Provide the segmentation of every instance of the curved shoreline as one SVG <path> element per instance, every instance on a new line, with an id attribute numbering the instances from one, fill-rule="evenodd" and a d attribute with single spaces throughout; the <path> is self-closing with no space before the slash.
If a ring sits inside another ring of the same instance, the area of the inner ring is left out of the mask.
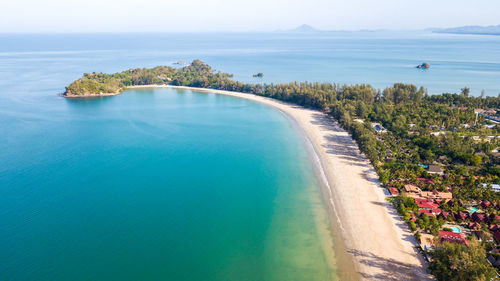
<path id="1" fill-rule="evenodd" d="M 274 107 L 295 120 L 305 134 L 318 158 L 318 168 L 319 177 L 324 179 L 322 192 L 327 205 L 334 237 L 340 233 L 345 245 L 336 245 L 336 257 L 338 251 L 347 252 L 354 262 L 354 267 L 358 274 L 353 278 L 351 270 L 342 267 L 350 262 L 338 259 L 341 279 L 388 280 L 433 280 L 426 271 L 424 259 L 415 249 L 417 242 L 392 205 L 388 202 L 379 182 L 375 171 L 367 159 L 362 155 L 353 139 L 333 120 L 322 112 L 287 103 L 277 100 L 252 94 L 193 87 L 160 85 L 129 87 L 133 88 L 168 88 L 189 90 L 227 95 L 247 99 Z M 346 249 L 337 249 L 339 246 Z"/>
<path id="2" fill-rule="evenodd" d="M 102 97 L 113 96 L 121 94 L 121 93 L 126 90 L 122 90 L 124 91 L 119 91 L 115 93 L 108 93 L 94 94 L 76 95 L 71 95 L 61 94 L 62 97 L 69 98 L 91 98 Z"/>
<path id="3" fill-rule="evenodd" d="M 127 86 L 123 88 L 114 93 L 106 93 L 94 94 L 74 95 L 68 95 L 65 93 L 61 94 L 62 97 L 69 98 L 88 98 L 103 97 L 120 95 L 121 94 L 125 91 L 130 89 L 143 88 L 162 88 L 170 86 L 165 84 L 162 85 L 152 84 L 150 85 L 143 85 Z M 174 87 L 172 86 L 171 86 L 169 87 Z"/>

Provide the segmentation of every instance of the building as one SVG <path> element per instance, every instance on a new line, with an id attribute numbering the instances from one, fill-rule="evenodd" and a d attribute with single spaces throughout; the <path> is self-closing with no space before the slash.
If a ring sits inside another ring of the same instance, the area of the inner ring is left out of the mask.
<path id="1" fill-rule="evenodd" d="M 430 202 L 426 200 L 415 200 L 416 203 L 420 210 L 421 209 L 427 209 L 429 210 L 436 209 L 440 206 L 438 204 Z"/>
<path id="2" fill-rule="evenodd" d="M 492 191 L 499 192 L 500 190 L 500 185 L 498 184 L 488 184 L 485 183 L 481 185 L 485 188 L 488 188 L 488 186 L 492 186 L 490 187 L 494 190 Z"/>
<path id="3" fill-rule="evenodd" d="M 435 208 L 430 211 L 435 215 L 440 215 L 438 214 L 442 213 L 442 209 L 439 208 Z"/>
<path id="4" fill-rule="evenodd" d="M 481 206 L 484 208 L 487 208 L 492 204 L 488 201 L 486 200 L 481 202 Z"/>
<path id="5" fill-rule="evenodd" d="M 439 200 L 445 200 L 445 202 L 447 202 L 453 198 L 453 196 L 451 192 L 439 192 L 435 189 L 431 191 L 424 191 L 420 192 L 421 197 L 430 199 Z"/>
<path id="6" fill-rule="evenodd" d="M 471 222 L 468 224 L 468 228 L 474 230 L 476 230 L 481 229 L 481 225 L 479 223 L 475 222 Z"/>
<path id="7" fill-rule="evenodd" d="M 435 217 L 435 216 L 430 209 L 419 209 L 418 212 L 419 215 L 423 214 L 429 217 Z"/>
<path id="8" fill-rule="evenodd" d="M 412 198 L 416 201 L 420 200 L 438 203 L 439 204 L 443 201 L 448 202 L 452 200 L 453 196 L 451 192 L 439 192 L 435 189 L 432 191 L 421 191 L 417 186 L 409 184 L 408 184 L 406 185 L 405 186 L 405 191 L 407 192 L 407 196 Z"/>
<path id="9" fill-rule="evenodd" d="M 486 214 L 482 213 L 474 212 L 471 217 L 474 222 L 482 223 L 486 223 L 488 222 L 488 218 Z"/>
<path id="10" fill-rule="evenodd" d="M 470 214 L 466 212 L 459 211 L 459 212 L 454 215 L 456 220 L 459 221 L 464 221 L 470 218 Z"/>
<path id="11" fill-rule="evenodd" d="M 388 131 L 379 123 L 371 123 L 372 127 L 376 133 L 385 133 Z"/>
<path id="12" fill-rule="evenodd" d="M 434 240 L 434 236 L 430 234 L 427 234 L 423 233 L 421 234 L 420 235 L 420 245 L 423 250 L 426 251 L 432 250 L 435 246 Z"/>
<path id="13" fill-rule="evenodd" d="M 433 174 L 444 175 L 444 173 L 440 166 L 436 165 L 429 165 L 428 172 L 429 174 Z"/>
<path id="14" fill-rule="evenodd" d="M 419 188 L 416 186 L 411 184 L 408 184 L 404 185 L 404 188 L 407 193 L 419 193 L 421 192 L 420 188 Z"/>
<path id="15" fill-rule="evenodd" d="M 399 194 L 399 192 L 397 188 L 393 187 L 388 187 L 389 192 L 391 196 L 398 196 Z"/>
<path id="16" fill-rule="evenodd" d="M 443 220 L 447 220 L 450 215 L 450 212 L 441 212 L 438 216 L 439 218 L 440 216 Z"/>
<path id="17" fill-rule="evenodd" d="M 439 236 L 442 242 L 457 243 L 459 243 L 467 245 L 469 243 L 468 242 L 465 237 L 465 235 L 461 233 L 457 233 L 448 231 L 439 231 Z"/>
<path id="18" fill-rule="evenodd" d="M 417 180 L 422 182 L 429 183 L 433 184 L 435 182 L 431 179 L 423 178 L 417 178 Z"/>
<path id="19" fill-rule="evenodd" d="M 446 135 L 446 132 L 444 131 L 439 131 L 437 132 L 431 132 L 430 135 L 432 135 L 436 137 L 442 135 Z"/>
<path id="20" fill-rule="evenodd" d="M 494 109 L 491 108 L 487 110 L 483 113 L 491 115 L 496 115 L 497 111 L 498 110 Z"/>

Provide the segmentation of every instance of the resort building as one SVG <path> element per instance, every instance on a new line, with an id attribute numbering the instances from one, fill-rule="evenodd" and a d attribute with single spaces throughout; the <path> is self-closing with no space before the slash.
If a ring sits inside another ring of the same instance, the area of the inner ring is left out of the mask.
<path id="1" fill-rule="evenodd" d="M 452 200 L 453 196 L 451 192 L 439 192 L 435 189 L 431 191 L 421 191 L 417 186 L 409 184 L 408 184 L 404 186 L 404 188 L 408 197 L 411 197 L 415 199 L 416 202 L 419 199 L 427 200 L 428 201 L 437 201 L 435 202 L 439 203 L 442 201 L 448 202 L 448 201 Z"/>
<path id="2" fill-rule="evenodd" d="M 434 240 L 434 236 L 430 234 L 427 234 L 424 233 L 420 234 L 420 244 L 421 248 L 425 251 L 428 251 L 433 249 L 435 245 Z"/>
<path id="3" fill-rule="evenodd" d="M 448 231 L 439 231 L 439 236 L 442 242 L 457 243 L 461 243 L 466 245 L 469 243 L 468 242 L 465 237 L 465 235 L 461 233 L 457 233 Z"/>
<path id="4" fill-rule="evenodd" d="M 453 198 L 453 196 L 451 192 L 439 192 L 435 189 L 432 191 L 424 191 L 420 192 L 421 197 L 429 199 L 439 200 L 443 200 L 446 202 L 447 202 Z"/>
<path id="5" fill-rule="evenodd" d="M 385 133 L 387 132 L 387 128 L 386 130 L 380 123 L 372 123 L 371 125 L 375 132 L 378 133 Z"/>
<path id="6" fill-rule="evenodd" d="M 399 194 L 399 192 L 397 188 L 393 187 L 388 187 L 389 194 L 392 196 L 398 196 Z"/>
<path id="7" fill-rule="evenodd" d="M 437 174 L 442 176 L 443 174 L 444 176 L 444 173 L 440 166 L 436 165 L 429 165 L 428 172 L 430 174 Z"/>
<path id="8" fill-rule="evenodd" d="M 421 192 L 420 188 L 419 188 L 416 186 L 411 184 L 408 184 L 404 185 L 404 188 L 407 193 L 419 193 Z"/>
<path id="9" fill-rule="evenodd" d="M 485 188 L 488 188 L 488 186 L 492 186 L 490 187 L 494 190 L 492 191 L 499 192 L 500 190 L 500 185 L 498 184 L 488 184 L 485 183 L 481 185 Z"/>

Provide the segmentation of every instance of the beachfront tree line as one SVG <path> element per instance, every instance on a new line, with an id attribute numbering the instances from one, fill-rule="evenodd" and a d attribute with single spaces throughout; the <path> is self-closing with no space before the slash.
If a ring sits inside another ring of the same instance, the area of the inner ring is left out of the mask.
<path id="1" fill-rule="evenodd" d="M 474 108 L 500 108 L 500 97 L 470 97 L 467 87 L 457 94 L 428 95 L 424 88 L 409 84 L 398 83 L 379 91 L 367 84 L 353 85 L 303 82 L 250 84 L 232 80 L 232 75 L 213 71 L 211 67 L 196 59 L 188 66 L 181 68 L 161 66 L 149 69 L 132 69 L 111 75 L 99 73 L 87 74 L 67 87 L 67 94 L 116 92 L 127 86 L 157 84 L 167 84 L 243 92 L 264 96 L 320 110 L 336 119 L 344 129 L 350 133 L 362 152 L 368 157 L 378 173 L 382 183 L 400 188 L 406 183 L 416 184 L 423 190 L 446 191 L 451 185 L 454 198 L 460 200 L 486 200 L 500 204 L 499 194 L 488 188 L 478 188 L 478 183 L 500 183 L 500 160 L 493 152 L 499 144 L 497 138 L 487 141 L 476 141 L 499 133 L 497 128 L 474 127 L 475 117 Z M 491 276 L 492 267 L 485 263 L 485 244 L 479 244 L 479 249 L 445 244 L 435 252 L 431 268 L 439 280 L 482 280 Z M 420 228 L 434 234 L 444 222 L 422 215 L 416 222 Z M 437 161 L 447 166 L 446 177 L 430 175 L 424 167 Z M 402 215 L 416 208 L 412 199 L 397 206 Z M 377 134 L 370 125 L 378 122 L 391 133 Z M 469 262 L 459 266 L 452 263 L 465 259 Z M 433 183 L 417 181 L 417 177 L 432 180 Z M 406 218 L 412 229 L 416 229 L 415 223 Z M 478 122 L 484 125 L 484 118 L 479 116 Z M 451 276 L 459 276 L 465 279 L 456 279 Z M 450 261 L 443 260 L 446 256 Z"/>

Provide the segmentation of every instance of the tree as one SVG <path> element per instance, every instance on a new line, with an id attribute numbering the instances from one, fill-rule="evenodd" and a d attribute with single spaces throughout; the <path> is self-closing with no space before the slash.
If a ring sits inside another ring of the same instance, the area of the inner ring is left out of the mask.
<path id="1" fill-rule="evenodd" d="M 495 277 L 496 273 L 493 267 L 486 262 L 486 251 L 477 240 L 471 240 L 468 246 L 457 243 L 451 243 L 445 242 L 432 252 L 433 259 L 429 268 L 439 281 L 483 281 L 490 280 Z"/>
<path id="2" fill-rule="evenodd" d="M 479 155 L 475 154 L 471 156 L 469 160 L 469 163 L 476 166 L 480 166 L 482 162 L 482 157 Z"/>
<path id="3" fill-rule="evenodd" d="M 357 106 L 356 107 L 356 115 L 361 118 L 363 119 L 367 117 L 368 113 L 368 109 L 365 103 L 363 102 L 358 102 Z"/>
<path id="4" fill-rule="evenodd" d="M 411 230 L 414 231 L 416 230 L 416 226 L 414 222 L 412 221 L 410 221 L 409 225 Z"/>
<path id="5" fill-rule="evenodd" d="M 462 95 L 465 95 L 463 96 L 468 97 L 470 92 L 470 88 L 466 87 L 462 88 L 461 91 Z"/>

